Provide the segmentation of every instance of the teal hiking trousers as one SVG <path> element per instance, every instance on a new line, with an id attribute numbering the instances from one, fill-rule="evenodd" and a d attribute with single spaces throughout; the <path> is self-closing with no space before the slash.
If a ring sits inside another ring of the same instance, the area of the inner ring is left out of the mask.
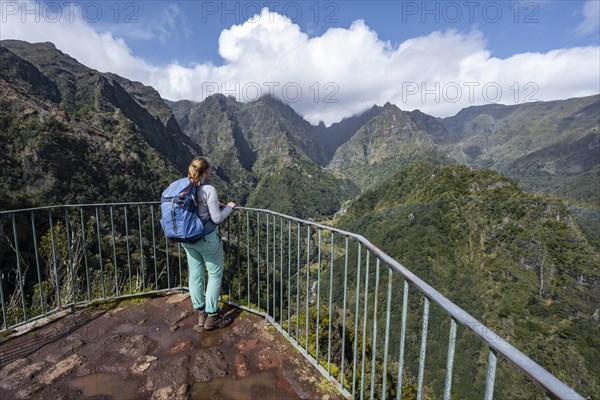
<path id="1" fill-rule="evenodd" d="M 209 313 L 214 313 L 218 311 L 218 306 L 224 266 L 223 249 L 220 237 L 216 229 L 208 234 L 201 240 L 195 243 L 181 243 L 187 255 L 189 274 L 188 286 L 193 307 L 199 309 L 205 307 L 205 311 Z M 205 285 L 205 274 L 208 274 L 208 281 Z"/>

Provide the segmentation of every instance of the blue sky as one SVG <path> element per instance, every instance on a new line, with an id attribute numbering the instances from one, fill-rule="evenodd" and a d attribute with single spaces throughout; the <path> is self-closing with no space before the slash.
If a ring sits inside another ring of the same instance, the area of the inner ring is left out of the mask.
<path id="1" fill-rule="evenodd" d="M 328 124 L 388 101 L 408 110 L 417 109 L 441 117 L 452 115 L 465 106 L 492 103 L 514 104 L 527 101 L 550 100 L 600 93 L 600 0 L 392 1 L 126 1 L 1 1 L 0 37 L 4 39 L 20 39 L 32 42 L 48 41 L 89 67 L 118 74 L 154 87 L 166 98 L 172 100 L 188 99 L 198 101 L 215 92 L 233 95 L 241 101 L 249 101 L 269 93 L 287 102 L 312 123 L 323 121 Z"/>
<path id="2" fill-rule="evenodd" d="M 580 46 L 599 45 L 598 29 L 582 35 L 577 28 L 584 21 L 583 8 L 585 1 L 577 0 L 516 1 L 512 0 L 485 1 L 308 1 L 226 1 L 180 1 L 174 2 L 152 1 L 136 2 L 134 7 L 128 2 L 122 2 L 118 24 L 114 24 L 115 9 L 105 5 L 103 15 L 106 28 L 123 34 L 134 52 L 149 61 L 159 64 L 176 60 L 183 64 L 211 61 L 219 65 L 223 61 L 218 52 L 218 38 L 222 31 L 253 17 L 263 6 L 287 16 L 305 32 L 312 36 L 322 35 L 328 29 L 336 27 L 348 28 L 355 20 L 360 19 L 377 32 L 379 39 L 397 45 L 408 39 L 438 30 L 453 29 L 468 31 L 475 28 L 484 34 L 492 54 L 498 57 L 506 57 L 523 52 L 545 52 L 553 49 Z M 139 25 L 149 29 L 151 24 L 168 26 L 167 20 L 176 22 L 175 29 L 171 29 L 162 42 L 158 38 L 159 32 L 155 31 L 153 36 L 139 37 L 137 28 L 130 25 Z M 127 15 L 140 23 L 128 23 Z"/>

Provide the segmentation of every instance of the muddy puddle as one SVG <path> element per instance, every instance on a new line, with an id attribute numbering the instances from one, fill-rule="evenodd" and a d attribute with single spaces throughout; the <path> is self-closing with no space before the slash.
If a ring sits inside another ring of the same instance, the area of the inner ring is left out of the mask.
<path id="1" fill-rule="evenodd" d="M 191 400 L 206 400 L 219 399 L 242 400 L 267 399 L 301 399 L 290 389 L 286 390 L 285 385 L 282 385 L 279 378 L 269 371 L 263 371 L 238 380 L 233 377 L 220 378 L 207 382 L 199 382 L 192 385 L 190 396 Z"/>
<path id="2" fill-rule="evenodd" d="M 128 379 L 124 379 L 118 375 L 106 373 L 99 373 L 75 378 L 69 382 L 69 386 L 74 389 L 79 390 L 84 398 L 99 396 L 108 396 L 112 399 L 117 400 L 131 400 L 140 398 L 137 393 L 140 383 Z"/>

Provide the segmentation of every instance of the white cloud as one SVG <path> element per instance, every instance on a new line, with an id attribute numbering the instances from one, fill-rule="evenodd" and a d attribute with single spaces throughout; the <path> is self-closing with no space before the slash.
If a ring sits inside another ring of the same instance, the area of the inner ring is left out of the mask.
<path id="1" fill-rule="evenodd" d="M 135 56 L 124 40 L 109 32 L 97 33 L 92 25 L 80 18 L 55 22 L 22 23 L 20 15 L 10 16 L 2 27 L 2 38 L 15 38 L 32 42 L 49 41 L 84 64 L 101 71 L 109 71 L 154 87 L 166 98 L 173 100 L 186 99 L 199 101 L 217 91 L 234 95 L 241 101 L 251 100 L 262 94 L 270 93 L 291 103 L 292 107 L 312 123 L 323 121 L 328 124 L 366 109 L 375 104 L 381 105 L 388 101 L 406 110 L 418 109 L 436 116 L 449 116 L 466 106 L 496 102 L 507 104 L 529 100 L 550 100 L 594 94 L 600 90 L 600 46 L 551 50 L 545 53 L 522 53 L 503 59 L 492 57 L 482 32 L 439 31 L 407 40 L 396 47 L 378 38 L 377 33 L 359 19 L 348 28 L 331 28 L 320 36 L 310 37 L 285 17 L 265 9 L 260 16 L 222 31 L 219 40 L 219 51 L 225 62 L 220 67 L 209 63 L 185 66 L 174 63 L 163 66 L 152 65 Z"/>
<path id="2" fill-rule="evenodd" d="M 600 0 L 587 0 L 583 6 L 582 12 L 584 19 L 576 28 L 576 33 L 580 35 L 585 36 L 598 33 L 600 26 Z"/>

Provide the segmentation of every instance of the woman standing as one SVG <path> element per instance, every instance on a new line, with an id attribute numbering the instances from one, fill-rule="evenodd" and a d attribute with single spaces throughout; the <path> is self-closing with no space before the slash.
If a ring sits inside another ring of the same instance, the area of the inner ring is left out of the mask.
<path id="1" fill-rule="evenodd" d="M 199 312 L 198 325 L 194 327 L 195 331 L 201 328 L 208 330 L 225 327 L 231 324 L 232 319 L 219 313 L 218 305 L 224 266 L 224 262 L 222 242 L 217 230 L 217 225 L 229 216 L 236 204 L 231 201 L 221 210 L 216 190 L 212 185 L 205 184 L 208 178 L 210 167 L 209 161 L 204 157 L 195 157 L 188 168 L 188 176 L 196 186 L 196 202 L 199 215 L 204 225 L 204 237 L 196 243 L 181 243 L 187 255 L 189 274 L 189 280 L 188 284 L 193 307 Z M 205 286 L 205 270 L 208 274 L 208 281 Z"/>

